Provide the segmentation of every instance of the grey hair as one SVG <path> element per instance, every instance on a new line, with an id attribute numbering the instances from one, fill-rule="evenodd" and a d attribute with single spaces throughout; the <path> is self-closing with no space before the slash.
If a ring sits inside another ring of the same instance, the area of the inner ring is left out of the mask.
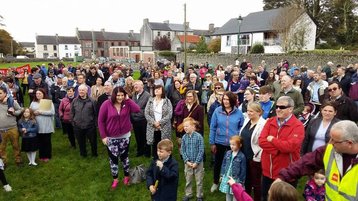
<path id="1" fill-rule="evenodd" d="M 347 120 L 343 120 L 336 123 L 332 126 L 331 130 L 336 130 L 341 131 L 342 136 L 342 140 L 351 140 L 356 143 L 358 143 L 358 127 L 353 121 Z"/>
<path id="2" fill-rule="evenodd" d="M 278 98 L 277 102 L 282 101 L 284 101 L 288 103 L 288 106 L 294 107 L 295 105 L 294 101 L 291 97 L 287 96 L 282 96 Z"/>

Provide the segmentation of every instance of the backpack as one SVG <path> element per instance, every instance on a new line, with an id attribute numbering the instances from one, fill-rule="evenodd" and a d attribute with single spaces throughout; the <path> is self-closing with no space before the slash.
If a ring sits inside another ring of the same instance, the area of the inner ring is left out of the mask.
<path id="1" fill-rule="evenodd" d="M 130 177 L 130 184 L 136 184 L 140 183 L 145 180 L 146 176 L 146 172 L 147 168 L 145 168 L 144 164 L 142 164 L 137 166 L 133 168 L 132 167 L 129 171 Z"/>

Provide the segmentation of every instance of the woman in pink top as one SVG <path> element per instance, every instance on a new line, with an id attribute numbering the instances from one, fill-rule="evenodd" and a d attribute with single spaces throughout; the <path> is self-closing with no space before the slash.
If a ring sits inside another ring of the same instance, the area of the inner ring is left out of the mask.
<path id="1" fill-rule="evenodd" d="M 140 112 L 140 108 L 135 102 L 128 98 L 126 91 L 121 87 L 115 87 L 112 93 L 111 99 L 105 101 L 102 105 L 99 111 L 98 121 L 98 125 L 103 144 L 107 146 L 108 150 L 108 154 L 110 159 L 110 167 L 113 178 L 112 188 L 116 188 L 118 184 L 118 157 L 121 161 L 123 166 L 124 173 L 124 177 L 123 181 L 124 185 L 129 185 L 129 160 L 128 156 L 129 148 L 129 142 L 131 134 L 131 130 L 130 113 L 136 113 Z"/>

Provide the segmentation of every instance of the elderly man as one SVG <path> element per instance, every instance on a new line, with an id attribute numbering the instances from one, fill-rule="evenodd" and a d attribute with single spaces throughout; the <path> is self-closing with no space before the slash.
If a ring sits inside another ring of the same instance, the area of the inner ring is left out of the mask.
<path id="1" fill-rule="evenodd" d="M 306 154 L 299 160 L 293 163 L 289 166 L 281 170 L 279 174 L 279 178 L 274 182 L 282 180 L 289 182 L 294 181 L 305 175 L 312 175 L 320 169 L 325 169 L 326 179 L 325 187 L 326 191 L 326 200 L 338 201 L 345 200 L 357 200 L 358 190 L 358 131 L 358 126 L 353 122 L 348 120 L 344 120 L 334 124 L 330 131 L 330 140 L 328 144 L 319 148 L 312 152 Z"/>
<path id="2" fill-rule="evenodd" d="M 334 101 L 336 104 L 337 109 L 337 113 L 335 117 L 342 120 L 350 120 L 356 122 L 358 121 L 358 111 L 357 106 L 352 99 L 347 96 L 343 93 L 343 90 L 339 82 L 335 81 L 334 81 L 330 83 L 329 84 L 328 89 L 329 101 Z"/>
<path id="3" fill-rule="evenodd" d="M 198 77 L 197 74 L 193 73 L 192 72 L 189 76 L 189 82 L 187 86 L 187 90 L 195 90 L 199 98 L 200 96 L 201 98 L 202 89 L 200 81 L 198 81 Z"/>
<path id="4" fill-rule="evenodd" d="M 293 81 L 291 77 L 287 75 L 286 75 L 281 78 L 281 90 L 277 98 L 276 96 L 276 100 L 280 97 L 284 96 L 288 96 L 292 98 L 295 104 L 294 107 L 293 113 L 296 117 L 297 116 L 303 111 L 304 107 L 304 103 L 302 94 L 298 91 L 293 88 Z"/>
<path id="5" fill-rule="evenodd" d="M 9 141 L 11 142 L 13 148 L 13 152 L 15 159 L 16 164 L 20 165 L 22 164 L 21 159 L 19 141 L 19 134 L 17 126 L 16 117 L 20 115 L 22 111 L 22 109 L 16 101 L 14 101 L 13 106 L 14 107 L 9 108 L 7 101 L 8 97 L 7 96 L 7 90 L 4 86 L 0 87 L 0 135 L 2 139 L 2 141 L 0 145 L 0 155 L 6 165 L 7 161 L 6 147 Z"/>
<path id="6" fill-rule="evenodd" d="M 293 114 L 294 102 L 292 98 L 288 96 L 282 96 L 277 100 L 276 107 L 276 112 L 277 116 L 268 119 L 263 129 L 259 138 L 259 145 L 263 150 L 261 159 L 263 175 L 262 184 L 262 197 L 267 201 L 268 191 L 273 181 L 278 178 L 278 174 L 281 169 L 287 167 L 291 163 L 299 159 L 300 157 L 300 151 L 302 142 L 304 138 L 304 126 Z"/>
<path id="7" fill-rule="evenodd" d="M 135 136 L 137 144 L 137 157 L 144 155 L 147 157 L 150 157 L 150 148 L 148 144 L 147 146 L 146 136 L 146 132 L 147 122 L 144 113 L 146 105 L 150 97 L 150 94 L 146 91 L 144 90 L 144 86 L 142 81 L 135 81 L 134 84 L 134 89 L 135 93 L 132 97 L 132 99 L 141 109 L 139 113 L 132 113 L 131 116 L 131 121 L 133 125 L 133 129 Z"/>
<path id="8" fill-rule="evenodd" d="M 78 92 L 79 96 L 72 101 L 71 106 L 71 116 L 72 122 L 74 129 L 74 133 L 77 139 L 79 145 L 80 151 L 80 155 L 83 157 L 87 157 L 86 143 L 86 139 L 90 140 L 89 141 L 91 146 L 92 156 L 97 156 L 97 137 L 96 133 L 97 117 L 97 108 L 94 100 L 87 95 L 87 90 L 88 90 L 87 86 L 83 84 L 78 87 Z"/>
<path id="9" fill-rule="evenodd" d="M 111 96 L 113 89 L 113 85 L 110 81 L 106 81 L 104 84 L 104 93 L 98 97 L 97 102 L 97 110 L 98 112 L 101 106 L 104 102 L 105 101 L 111 98 Z"/>

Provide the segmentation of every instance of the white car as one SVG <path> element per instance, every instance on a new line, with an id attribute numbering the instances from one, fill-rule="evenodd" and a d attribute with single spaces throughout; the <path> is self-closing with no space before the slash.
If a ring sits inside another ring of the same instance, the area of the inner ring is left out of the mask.
<path id="1" fill-rule="evenodd" d="M 16 59 L 28 59 L 29 57 L 23 55 L 20 55 L 16 56 Z"/>

